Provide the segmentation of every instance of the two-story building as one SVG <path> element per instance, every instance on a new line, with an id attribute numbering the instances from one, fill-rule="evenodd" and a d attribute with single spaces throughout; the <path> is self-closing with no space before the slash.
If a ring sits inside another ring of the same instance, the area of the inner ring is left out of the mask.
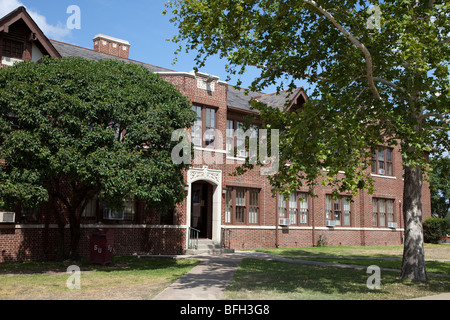
<path id="1" fill-rule="evenodd" d="M 119 255 L 144 254 L 183 254 L 191 241 L 191 229 L 199 230 L 198 236 L 219 243 L 226 237 L 227 245 L 236 250 L 258 248 L 315 246 L 321 241 L 326 241 L 327 245 L 368 246 L 401 244 L 403 235 L 402 197 L 403 193 L 402 160 L 398 147 L 383 146 L 374 156 L 371 173 L 375 181 L 375 193 L 360 192 L 353 200 L 348 194 L 342 194 L 340 199 L 336 200 L 331 197 L 331 189 L 320 185 L 314 191 L 317 197 L 309 197 L 305 188 L 290 195 L 288 201 L 279 195 L 273 196 L 267 176 L 261 172 L 261 168 L 252 169 L 243 175 L 230 175 L 249 153 L 243 152 L 235 153 L 233 147 L 243 142 L 230 133 L 240 128 L 247 115 L 256 114 L 250 108 L 249 101 L 254 98 L 273 107 L 283 108 L 287 101 L 293 109 L 300 107 L 308 99 L 301 86 L 289 95 L 285 92 L 266 94 L 259 92 L 244 92 L 212 75 L 192 72 L 180 72 L 129 59 L 131 45 L 126 41 L 103 35 L 94 36 L 92 49 L 48 39 L 22 6 L 0 20 L 0 57 L 2 67 L 25 60 L 37 61 L 46 55 L 57 58 L 80 57 L 91 60 L 112 59 L 141 65 L 178 87 L 181 92 L 192 101 L 192 108 L 197 114 L 195 125 L 189 130 L 196 153 L 190 168 L 185 172 L 186 194 L 184 201 L 171 211 L 145 210 L 142 204 L 129 201 L 123 212 L 110 212 L 95 198 L 83 212 L 82 235 L 79 250 L 82 255 L 89 256 L 89 240 L 94 230 L 100 226 L 110 228 L 114 237 L 114 254 Z M 45 205 L 37 212 L 17 207 L 14 224 L 0 224 L 0 262 L 33 259 L 51 259 L 55 251 L 58 228 Z M 424 217 L 431 216 L 429 185 L 424 181 L 422 200 Z"/>

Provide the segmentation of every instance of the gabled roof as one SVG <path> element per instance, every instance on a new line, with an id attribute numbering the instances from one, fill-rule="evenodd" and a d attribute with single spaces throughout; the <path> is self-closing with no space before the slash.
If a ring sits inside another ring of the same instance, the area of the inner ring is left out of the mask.
<path id="1" fill-rule="evenodd" d="M 254 99 L 271 107 L 281 109 L 279 110 L 294 111 L 300 105 L 306 102 L 308 99 L 303 87 L 299 87 L 292 90 L 286 90 L 278 92 L 267 94 L 262 95 L 254 98 Z"/>
<path id="2" fill-rule="evenodd" d="M 235 109 L 248 113 L 260 113 L 256 110 L 252 110 L 250 107 L 250 101 L 255 100 L 265 104 L 271 107 L 290 112 L 294 111 L 307 101 L 308 99 L 303 87 L 299 87 L 292 90 L 286 90 L 278 92 L 266 94 L 261 92 L 254 92 L 243 89 L 237 89 L 233 86 L 228 86 L 228 96 L 227 98 L 228 108 L 232 110 Z"/>
<path id="3" fill-rule="evenodd" d="M 43 50 L 50 56 L 53 57 L 60 58 L 61 56 L 53 45 L 44 34 L 42 31 L 27 12 L 25 7 L 21 6 L 7 15 L 0 19 L 0 32 L 8 33 L 10 26 L 17 22 L 21 20 L 25 23 L 30 30 L 32 34 L 32 39 L 38 42 Z"/>

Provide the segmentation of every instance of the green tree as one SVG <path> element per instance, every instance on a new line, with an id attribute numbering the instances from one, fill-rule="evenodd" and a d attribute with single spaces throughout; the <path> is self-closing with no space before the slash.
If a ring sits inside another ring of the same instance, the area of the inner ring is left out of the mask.
<path id="1" fill-rule="evenodd" d="M 136 199 L 154 207 L 169 207 L 182 200 L 184 180 L 182 172 L 184 164 L 174 165 L 171 159 L 171 151 L 175 143 L 171 141 L 172 131 L 192 126 L 194 116 L 187 99 L 172 85 L 140 66 L 109 60 L 97 62 L 77 58 L 59 59 L 44 58 L 40 63 L 25 62 L 0 70 L 0 158 L 4 160 L 0 170 L 0 207 L 11 207 L 18 203 L 29 208 L 36 208 L 47 202 L 54 204 L 61 226 L 69 223 L 71 232 L 70 255 L 76 259 L 80 233 L 80 220 L 87 203 L 96 195 L 110 207 L 119 209 L 123 207 L 126 199 Z"/>
<path id="2" fill-rule="evenodd" d="M 447 155 L 447 157 L 438 158 L 430 160 L 430 166 L 432 171 L 430 173 L 431 206 L 433 215 L 440 218 L 446 218 L 450 211 L 450 188 L 449 184 L 450 170 L 450 159 Z"/>
<path id="3" fill-rule="evenodd" d="M 431 145 L 437 153 L 448 150 L 449 108 L 449 25 L 450 3 L 446 1 L 372 1 L 254 0 L 173 0 L 166 5 L 172 16 L 171 20 L 179 29 L 173 40 L 188 51 L 198 51 L 195 61 L 198 68 L 203 67 L 210 56 L 217 56 L 227 60 L 226 70 L 232 75 L 242 75 L 250 67 L 257 67 L 261 73 L 252 83 L 249 89 L 261 91 L 267 86 L 281 82 L 280 88 L 294 88 L 296 82 L 307 83 L 311 89 L 307 93 L 310 99 L 301 112 L 286 113 L 260 104 L 254 104 L 267 127 L 280 129 L 280 164 L 290 162 L 289 166 L 280 165 L 279 173 L 270 178 L 275 190 L 288 192 L 306 184 L 312 187 L 318 183 L 333 185 L 336 192 L 348 190 L 355 194 L 361 188 L 373 189 L 367 168 L 371 165 L 372 154 L 379 145 L 400 145 L 403 158 L 404 178 L 403 210 L 405 218 L 405 242 L 401 277 L 426 280 L 423 240 L 421 188 L 427 163 L 424 153 L 432 152 Z M 328 169 L 327 176 L 323 175 L 322 167 Z"/>

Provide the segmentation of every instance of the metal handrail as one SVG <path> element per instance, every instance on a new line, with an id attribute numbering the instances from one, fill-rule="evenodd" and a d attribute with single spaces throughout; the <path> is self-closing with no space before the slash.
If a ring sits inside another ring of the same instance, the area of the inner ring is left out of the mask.
<path id="1" fill-rule="evenodd" d="M 231 247 L 231 234 L 232 230 L 225 227 L 222 227 L 221 230 L 221 248 L 230 249 Z M 227 244 L 228 241 L 228 246 Z"/>
<path id="2" fill-rule="evenodd" d="M 189 228 L 188 246 L 188 249 L 198 249 L 198 242 L 200 230 L 190 227 Z M 195 239 L 195 243 L 194 245 L 191 243 L 193 239 L 194 241 Z"/>

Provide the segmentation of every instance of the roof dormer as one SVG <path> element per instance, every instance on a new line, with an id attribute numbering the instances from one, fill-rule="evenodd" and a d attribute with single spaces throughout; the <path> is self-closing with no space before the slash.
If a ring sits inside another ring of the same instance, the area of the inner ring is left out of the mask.
<path id="1" fill-rule="evenodd" d="M 0 50 L 1 64 L 9 66 L 17 62 L 26 60 L 31 61 L 38 61 L 44 56 L 56 57 L 60 58 L 61 56 L 41 30 L 27 12 L 25 7 L 20 7 L 0 19 Z"/>

